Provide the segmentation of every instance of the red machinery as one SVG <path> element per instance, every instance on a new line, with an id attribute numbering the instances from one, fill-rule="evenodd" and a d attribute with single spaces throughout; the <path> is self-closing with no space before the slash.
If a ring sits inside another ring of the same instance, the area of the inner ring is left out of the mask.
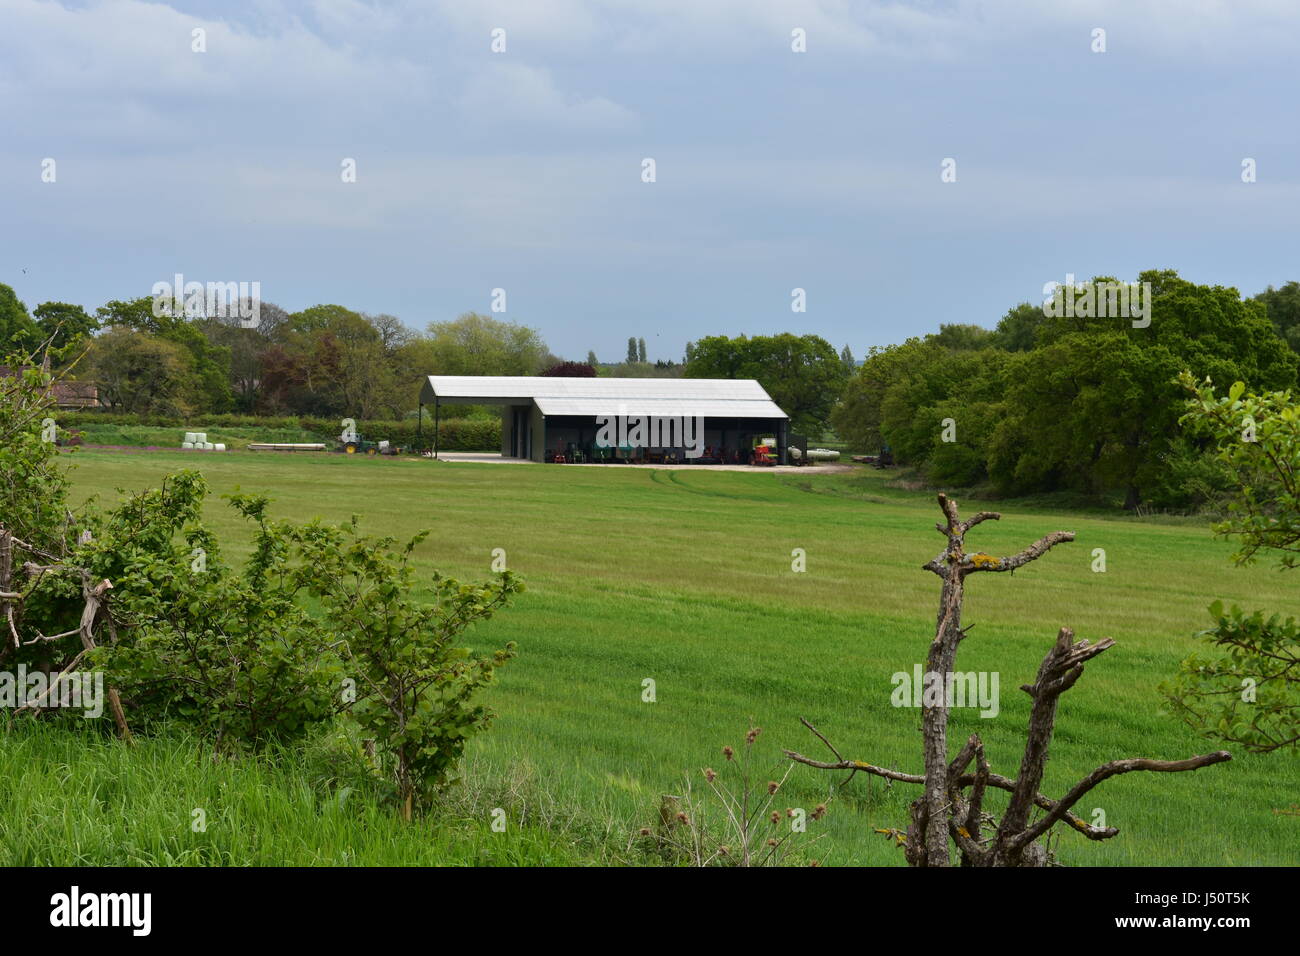
<path id="1" fill-rule="evenodd" d="M 757 466 L 775 466 L 777 462 L 777 451 L 774 439 L 763 438 L 757 441 L 751 453 L 750 464 Z"/>

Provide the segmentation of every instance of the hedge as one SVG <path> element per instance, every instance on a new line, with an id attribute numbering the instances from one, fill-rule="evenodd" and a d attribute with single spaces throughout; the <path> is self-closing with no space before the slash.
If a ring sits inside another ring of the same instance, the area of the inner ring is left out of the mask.
<path id="1" fill-rule="evenodd" d="M 303 417 L 266 417 L 226 414 L 200 415 L 188 418 L 86 411 L 63 411 L 56 416 L 60 428 L 71 429 L 90 425 L 141 426 L 153 428 L 174 428 L 178 431 L 211 431 L 233 427 L 268 430 L 301 429 L 315 435 L 315 440 L 330 443 L 342 432 L 341 420 Z M 439 422 L 439 448 L 444 450 L 483 451 L 501 449 L 502 428 L 500 419 L 444 419 Z M 366 440 L 386 440 L 403 447 L 415 447 L 422 442 L 417 440 L 417 424 L 415 420 L 389 421 L 376 420 L 370 421 L 358 420 L 355 429 Z M 426 418 L 422 427 L 423 447 L 432 448 L 433 420 Z"/>

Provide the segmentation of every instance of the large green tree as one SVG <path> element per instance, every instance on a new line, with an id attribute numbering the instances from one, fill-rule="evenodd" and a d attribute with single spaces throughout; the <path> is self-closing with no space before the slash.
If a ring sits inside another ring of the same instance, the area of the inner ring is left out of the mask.
<path id="1" fill-rule="evenodd" d="M 689 378 L 756 379 L 789 417 L 793 431 L 817 437 L 828 427 L 832 410 L 842 391 L 848 376 L 840 355 L 829 342 L 819 336 L 784 333 L 770 336 L 707 336 L 691 344 L 685 374 Z"/>
<path id="2" fill-rule="evenodd" d="M 1286 340 L 1293 350 L 1300 352 L 1300 282 L 1289 281 L 1277 289 L 1270 285 L 1265 291 L 1254 296 L 1251 300 L 1264 306 L 1267 316 L 1280 336 Z"/>
<path id="3" fill-rule="evenodd" d="M 4 284 L 0 284 L 0 355 L 19 353 L 24 356 L 28 355 L 41 344 L 40 330 L 12 288 Z"/>
<path id="4" fill-rule="evenodd" d="M 202 411 L 202 397 L 197 388 L 193 356 L 182 346 L 163 337 L 123 326 L 117 326 L 94 338 L 85 361 L 86 376 L 98 384 L 101 397 L 116 411 L 145 415 L 152 414 L 183 417 Z"/>
<path id="5" fill-rule="evenodd" d="M 430 345 L 429 352 L 433 366 L 426 374 L 462 375 L 533 375 L 544 369 L 548 354 L 545 344 L 536 330 L 513 322 L 502 321 L 472 312 L 462 315 L 453 321 L 431 323 L 428 328 Z"/>
<path id="6" fill-rule="evenodd" d="M 61 364 L 74 358 L 86 348 L 90 338 L 99 327 L 99 321 L 87 313 L 81 305 L 58 302 L 46 302 L 37 306 L 33 312 L 42 340 L 50 342 L 50 351 L 55 362 Z"/>
<path id="7" fill-rule="evenodd" d="M 1123 491 L 1126 508 L 1136 507 L 1159 477 L 1176 445 L 1182 398 L 1174 379 L 1184 368 L 1219 381 L 1240 379 L 1262 388 L 1283 387 L 1295 381 L 1299 359 L 1278 337 L 1260 304 L 1243 300 L 1235 288 L 1192 284 L 1171 270 L 1141 272 L 1138 282 L 1150 284 L 1150 325 L 1136 327 L 1130 317 L 1062 316 L 1048 318 L 1037 330 L 1035 350 L 1019 354 L 1007 375 L 1007 412 L 990 451 L 989 471 L 997 482 L 1010 489 L 1041 490 L 1064 487 L 1099 493 L 1113 488 Z M 1092 281 L 1100 285 L 1117 280 L 1102 276 Z"/>
<path id="8" fill-rule="evenodd" d="M 190 354 L 189 373 L 191 380 L 185 390 L 191 395 L 194 412 L 220 413 L 229 411 L 235 406 L 230 384 L 231 351 L 225 346 L 211 342 L 204 328 L 211 320 L 204 317 L 188 317 L 180 307 L 158 315 L 152 295 L 133 300 L 113 300 L 98 308 L 97 317 L 101 326 L 131 329 L 181 346 Z"/>

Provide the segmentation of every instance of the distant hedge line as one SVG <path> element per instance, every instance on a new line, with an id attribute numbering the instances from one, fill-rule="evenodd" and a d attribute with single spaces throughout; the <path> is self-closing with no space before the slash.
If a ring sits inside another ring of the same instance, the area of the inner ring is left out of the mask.
<path id="1" fill-rule="evenodd" d="M 160 416 L 94 412 L 65 412 L 56 415 L 59 427 L 74 429 L 80 426 L 105 425 L 174 428 L 180 431 L 201 431 L 232 427 L 273 430 L 299 428 L 314 435 L 318 441 L 332 442 L 342 431 L 341 420 L 300 417 L 264 417 L 228 414 L 203 415 L 185 419 Z M 500 449 L 502 432 L 500 419 L 442 419 L 438 427 L 440 449 L 472 451 Z M 416 421 L 367 421 L 357 420 L 356 431 L 367 440 L 385 440 L 404 447 L 414 447 L 419 444 Z M 432 448 L 433 420 L 427 417 L 423 423 L 423 446 Z"/>

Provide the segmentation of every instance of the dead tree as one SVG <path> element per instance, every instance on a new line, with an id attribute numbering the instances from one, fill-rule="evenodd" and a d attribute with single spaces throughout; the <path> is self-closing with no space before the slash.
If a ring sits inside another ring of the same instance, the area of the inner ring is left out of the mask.
<path id="1" fill-rule="evenodd" d="M 33 499 L 63 503 L 59 482 L 55 481 L 40 492 L 17 498 L 19 506 L 9 501 L 10 514 L 0 513 L 0 666 L 27 646 L 39 645 L 67 653 L 54 679 L 38 700 L 27 701 L 15 712 L 43 710 L 58 686 L 96 646 L 97 637 L 106 632 L 111 643 L 116 639 L 116 625 L 109 607 L 110 581 L 95 581 L 87 570 L 74 561 L 74 516 L 65 508 L 53 507 L 45 509 L 30 506 Z M 23 448 L 19 440 L 24 433 L 30 434 L 53 409 L 53 378 L 49 373 L 48 349 L 53 337 L 23 363 L 30 366 L 36 354 L 44 353 L 42 364 L 43 377 L 39 383 L 27 381 L 21 368 L 16 375 L 0 378 L 0 449 Z M 24 612 L 41 585 L 63 577 L 81 589 L 82 608 L 78 625 L 61 633 L 45 634 L 29 620 L 24 622 Z M 37 489 L 42 475 L 48 480 L 53 473 L 52 458 L 43 455 L 16 458 L 18 464 L 4 477 L 22 490 L 30 480 Z M 109 685 L 106 697 L 120 736 L 130 742 L 131 736 L 118 691 Z M 74 655 L 67 646 L 72 638 L 80 638 L 81 651 Z M 90 531 L 83 531 L 80 541 L 89 542 Z"/>
<path id="2" fill-rule="evenodd" d="M 66 559 L 24 542 L 0 526 L 0 614 L 4 620 L 3 643 L 0 647 L 0 661 L 25 645 L 50 644 L 75 636 L 80 639 L 82 651 L 60 670 L 43 695 L 47 698 L 56 691 L 58 683 L 82 661 L 86 653 L 96 648 L 96 634 L 104 628 L 114 640 L 116 628 L 107 607 L 108 593 L 113 586 L 107 579 L 94 584 L 87 570 L 70 565 Z M 24 604 L 44 578 L 50 575 L 72 575 L 80 580 L 83 606 L 78 627 L 61 633 L 47 635 L 36 629 L 28 639 L 23 640 L 19 633 Z M 122 739 L 131 742 L 132 738 L 118 691 L 110 685 L 106 691 L 110 711 Z M 13 568 L 15 552 L 23 552 L 35 559 L 26 561 L 20 566 L 24 581 L 19 582 Z M 42 709 L 42 701 L 29 701 L 15 712 Z"/>
<path id="3" fill-rule="evenodd" d="M 956 844 L 965 866 L 1044 866 L 1049 854 L 1040 840 L 1061 820 L 1091 840 L 1115 837 L 1118 828 L 1092 826 L 1071 812 L 1078 800 L 1107 778 L 1132 771 L 1175 772 L 1193 770 L 1232 759 L 1224 750 L 1175 762 L 1140 758 L 1116 760 L 1095 769 L 1056 801 L 1040 793 L 1060 696 L 1082 676 L 1084 663 L 1115 645 L 1112 639 L 1073 641 L 1073 631 L 1063 627 L 1041 664 L 1035 682 L 1021 687 L 1032 699 L 1027 738 L 1017 778 L 1011 779 L 991 772 L 979 735 L 971 735 L 954 759 L 948 760 L 947 729 L 950 703 L 946 691 L 951 685 L 958 647 L 967 634 L 960 626 L 965 578 L 973 573 L 1013 571 L 1042 556 L 1056 545 L 1074 540 L 1073 532 L 1054 531 L 1009 558 L 965 550 L 965 534 L 978 524 L 1002 517 L 996 512 L 981 512 L 961 522 L 956 502 L 939 493 L 938 499 L 945 521 L 935 526 L 948 540 L 943 552 L 921 567 L 941 577 L 942 589 L 935 634 L 927 656 L 926 675 L 945 692 L 923 696 L 922 715 L 924 774 L 908 774 L 845 758 L 808 721 L 802 721 L 831 751 L 836 761 L 818 761 L 791 750 L 784 751 L 790 759 L 819 769 L 861 771 L 895 781 L 923 786 L 923 795 L 911 804 L 911 819 L 905 835 L 888 830 L 904 848 L 910 866 L 949 866 L 950 840 Z M 990 787 L 1012 794 L 1000 822 L 986 811 L 984 801 Z"/>

